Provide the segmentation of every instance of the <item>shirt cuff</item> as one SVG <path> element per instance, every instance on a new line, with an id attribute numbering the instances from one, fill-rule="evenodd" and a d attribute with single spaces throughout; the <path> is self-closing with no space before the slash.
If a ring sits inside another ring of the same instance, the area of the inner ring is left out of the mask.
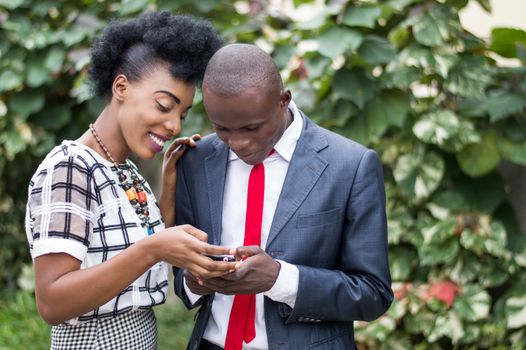
<path id="1" fill-rule="evenodd" d="M 294 308 L 295 303 L 297 295 L 299 280 L 299 269 L 294 265 L 280 260 L 276 260 L 281 264 L 281 268 L 275 283 L 271 289 L 262 294 L 277 302 L 281 302 L 286 304 L 293 308 Z"/>
<path id="2" fill-rule="evenodd" d="M 191 305 L 193 305 L 203 296 L 194 293 L 191 291 L 187 285 L 185 276 L 183 279 L 184 289 L 188 299 L 190 301 Z"/>
<path id="3" fill-rule="evenodd" d="M 47 254 L 54 253 L 65 253 L 70 255 L 82 262 L 84 259 L 88 249 L 85 245 L 77 241 L 71 239 L 57 238 L 45 238 L 47 239 L 35 240 L 33 243 L 32 258 L 33 260 L 40 256 Z"/>

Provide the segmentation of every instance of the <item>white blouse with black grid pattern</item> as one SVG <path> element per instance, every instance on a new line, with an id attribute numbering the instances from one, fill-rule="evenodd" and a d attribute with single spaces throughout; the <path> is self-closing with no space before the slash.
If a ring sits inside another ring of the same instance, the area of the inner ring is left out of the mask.
<path id="1" fill-rule="evenodd" d="M 81 270 L 97 265 L 115 256 L 132 244 L 147 236 L 147 232 L 128 200 L 124 191 L 119 187 L 117 175 L 110 169 L 113 165 L 93 150 L 73 141 L 66 141 L 49 152 L 34 174 L 29 185 L 25 225 L 32 258 L 51 253 L 66 253 L 82 261 Z M 118 295 L 107 303 L 88 313 L 66 322 L 70 324 L 75 324 L 97 318 L 108 318 L 131 310 L 146 309 L 165 301 L 168 286 L 167 277 L 168 269 L 166 263 L 158 263 L 152 267 Z M 149 186 L 143 177 L 139 175 L 149 203 L 150 220 L 156 233 L 164 228 L 158 204 Z M 120 166 L 130 178 L 124 165 Z M 128 165 L 138 169 L 130 161 Z"/>

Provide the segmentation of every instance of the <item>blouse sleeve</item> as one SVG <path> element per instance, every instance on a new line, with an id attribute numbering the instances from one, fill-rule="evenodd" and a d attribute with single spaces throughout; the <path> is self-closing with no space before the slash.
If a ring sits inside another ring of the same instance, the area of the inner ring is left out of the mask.
<path id="1" fill-rule="evenodd" d="M 43 164 L 39 167 L 30 184 L 26 217 L 26 230 L 33 258 L 50 253 L 66 253 L 82 261 L 86 255 L 96 220 L 97 200 L 92 172 L 86 164 L 73 155 L 69 155 L 55 162 L 51 162 L 47 165 Z"/>

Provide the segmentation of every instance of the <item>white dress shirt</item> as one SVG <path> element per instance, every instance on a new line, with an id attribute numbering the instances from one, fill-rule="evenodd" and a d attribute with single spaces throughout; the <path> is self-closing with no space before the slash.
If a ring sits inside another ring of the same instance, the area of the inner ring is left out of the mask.
<path id="1" fill-rule="evenodd" d="M 291 100 L 289 107 L 294 119 L 274 147 L 275 152 L 264 160 L 265 172 L 265 188 L 263 212 L 261 242 L 261 249 L 265 248 L 278 201 L 291 159 L 302 130 L 303 120 L 295 104 Z M 226 175 L 223 204 L 221 238 L 221 246 L 236 247 L 243 245 L 249 173 L 253 167 L 240 160 L 234 152 L 230 151 Z M 294 265 L 279 260 L 281 268 L 276 282 L 270 290 L 256 295 L 256 337 L 248 344 L 243 343 L 243 350 L 263 350 L 268 349 L 268 345 L 264 315 L 264 296 L 278 302 L 283 302 L 294 308 L 299 280 L 299 269 Z M 212 313 L 203 337 L 210 342 L 219 346 L 224 347 L 233 300 L 233 296 L 216 293 L 212 307 Z M 191 292 L 185 282 L 185 291 L 191 302 L 195 303 L 201 296 Z"/>

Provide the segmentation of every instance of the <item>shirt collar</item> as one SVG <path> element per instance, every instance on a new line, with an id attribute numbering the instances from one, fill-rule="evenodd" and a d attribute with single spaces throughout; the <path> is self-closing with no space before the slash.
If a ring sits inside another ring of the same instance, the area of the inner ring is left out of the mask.
<path id="1" fill-rule="evenodd" d="M 287 127 L 282 136 L 278 141 L 274 147 L 274 151 L 282 157 L 287 161 L 290 162 L 292 158 L 297 142 L 301 134 L 303 123 L 302 117 L 295 103 L 291 100 L 288 107 L 289 111 L 292 113 L 293 119 L 292 123 Z M 228 160 L 230 161 L 239 159 L 237 155 L 231 150 L 229 150 L 229 156 Z"/>

